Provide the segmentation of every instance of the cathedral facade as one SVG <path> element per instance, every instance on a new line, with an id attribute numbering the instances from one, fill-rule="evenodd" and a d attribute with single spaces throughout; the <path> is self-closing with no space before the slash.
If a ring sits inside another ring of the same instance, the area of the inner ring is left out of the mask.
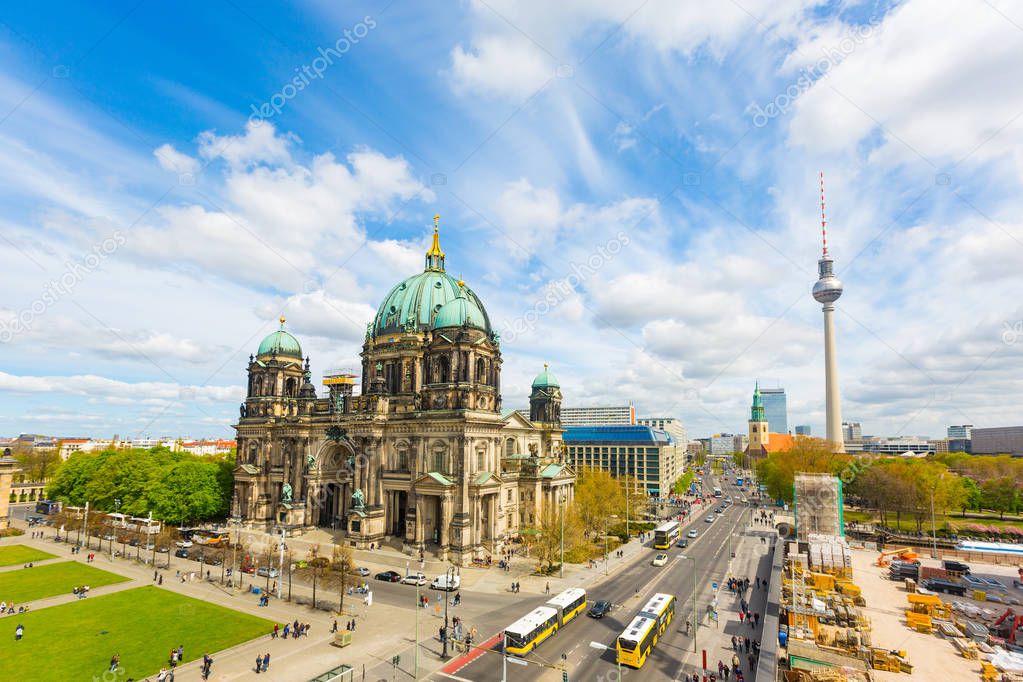
<path id="1" fill-rule="evenodd" d="M 355 396 L 353 374 L 329 378 L 330 397 L 318 397 L 299 343 L 283 326 L 265 338 L 249 361 L 247 397 L 240 409 L 232 516 L 244 525 L 295 534 L 314 527 L 330 529 L 355 548 L 394 543 L 406 551 L 424 549 L 461 564 L 497 553 L 524 528 L 537 524 L 543 512 L 572 501 L 575 475 L 565 461 L 560 421 L 561 389 L 547 367 L 532 381 L 529 418 L 517 411 L 502 411 L 500 341 L 479 297 L 462 282 L 447 274 L 436 225 L 432 245 L 426 256 L 424 270 L 391 288 L 368 327 L 361 355 L 361 391 Z"/>

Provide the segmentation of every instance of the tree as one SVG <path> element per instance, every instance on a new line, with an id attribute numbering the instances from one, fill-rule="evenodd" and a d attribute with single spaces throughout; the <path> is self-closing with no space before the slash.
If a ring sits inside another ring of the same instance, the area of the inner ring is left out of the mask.
<path id="1" fill-rule="evenodd" d="M 23 447 L 14 449 L 13 453 L 19 464 L 23 474 L 30 482 L 48 482 L 57 472 L 62 462 L 58 448 L 39 448 Z"/>
<path id="2" fill-rule="evenodd" d="M 973 478 L 966 476 L 959 476 L 964 492 L 963 498 L 960 505 L 962 515 L 965 519 L 966 509 L 974 509 L 980 512 L 983 498 L 983 493 L 980 487 Z"/>
<path id="3" fill-rule="evenodd" d="M 1019 497 L 1019 491 L 1016 481 L 1010 476 L 1000 476 L 984 481 L 981 486 L 985 506 L 999 512 L 1000 518 L 1004 518 L 1005 512 L 1015 510 L 1018 505 Z"/>
<path id="4" fill-rule="evenodd" d="M 584 533 L 592 536 L 604 529 L 605 522 L 611 515 L 625 516 L 626 500 L 625 484 L 611 476 L 608 471 L 592 468 L 584 468 L 577 473 L 573 507 L 576 511 Z M 538 525 L 543 527 L 543 522 L 540 518 Z"/>
<path id="5" fill-rule="evenodd" d="M 849 456 L 833 452 L 831 444 L 821 439 L 804 436 L 796 436 L 790 450 L 771 453 L 757 463 L 757 477 L 766 487 L 769 494 L 775 499 L 783 500 L 791 504 L 793 500 L 793 486 L 796 473 L 831 473 L 837 475 L 852 461 Z"/>
<path id="6" fill-rule="evenodd" d="M 344 607 L 344 600 L 345 594 L 349 585 L 354 584 L 353 575 L 355 568 L 354 556 L 351 547 L 344 544 L 338 543 L 333 546 L 332 557 L 332 568 L 338 575 L 340 597 L 339 606 L 339 612 L 343 613 Z"/>

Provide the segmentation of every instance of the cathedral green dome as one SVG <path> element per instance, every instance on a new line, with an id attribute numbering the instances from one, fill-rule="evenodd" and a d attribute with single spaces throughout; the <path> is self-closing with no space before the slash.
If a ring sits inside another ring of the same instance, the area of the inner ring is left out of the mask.
<path id="1" fill-rule="evenodd" d="M 549 366 L 545 363 L 543 372 L 542 372 L 535 377 L 532 383 L 532 389 L 545 388 L 560 388 L 560 385 L 557 379 L 549 370 Z"/>
<path id="2" fill-rule="evenodd" d="M 284 330 L 284 325 L 285 319 L 282 314 L 280 320 L 281 328 L 265 337 L 258 348 L 257 356 L 270 355 L 272 354 L 302 358 L 302 351 L 299 343 L 295 337 L 288 332 Z"/>
<path id="3" fill-rule="evenodd" d="M 435 228 L 433 245 L 427 253 L 425 270 L 404 280 L 391 289 L 379 307 L 371 328 L 372 337 L 384 334 L 429 330 L 443 326 L 461 326 L 464 321 L 490 334 L 492 330 L 489 318 L 481 301 L 473 291 L 444 271 L 444 255 L 439 245 L 438 233 Z M 445 308 L 450 302 L 456 305 Z"/>

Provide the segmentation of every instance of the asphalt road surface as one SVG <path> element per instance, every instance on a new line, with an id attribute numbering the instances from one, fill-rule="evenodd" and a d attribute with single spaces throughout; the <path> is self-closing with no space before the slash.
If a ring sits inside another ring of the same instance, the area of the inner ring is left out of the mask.
<path id="1" fill-rule="evenodd" d="M 706 523 L 707 506 L 696 506 L 696 519 L 682 530 L 695 529 L 700 533 L 685 549 L 668 549 L 669 561 L 664 567 L 652 567 L 651 560 L 657 552 L 651 548 L 649 554 L 639 554 L 636 560 L 588 591 L 587 601 L 610 600 L 614 605 L 612 611 L 601 620 L 580 616 L 517 663 L 504 663 L 498 643 L 485 653 L 461 668 L 448 674 L 436 673 L 427 678 L 438 682 L 451 679 L 487 682 L 502 679 L 502 666 L 507 666 L 507 679 L 514 682 L 561 679 L 560 665 L 564 664 L 570 680 L 611 681 L 617 679 L 616 656 L 613 649 L 616 638 L 653 593 L 663 592 L 675 595 L 678 600 L 674 619 L 641 670 L 623 669 L 623 677 L 639 680 L 676 680 L 693 650 L 693 637 L 685 635 L 686 621 L 691 619 L 694 584 L 694 560 L 682 559 L 683 555 L 695 560 L 697 609 L 702 615 L 713 596 L 712 582 L 721 583 L 727 569 L 730 547 L 730 536 L 748 522 L 749 507 L 733 503 L 714 523 Z M 482 641 L 547 600 L 542 595 L 521 600 L 515 605 L 477 620 Z M 740 493 L 732 484 L 725 484 L 722 491 L 737 501 Z M 610 646 L 612 650 L 599 650 L 591 646 L 591 641 Z M 713 486 L 707 476 L 708 490 Z"/>

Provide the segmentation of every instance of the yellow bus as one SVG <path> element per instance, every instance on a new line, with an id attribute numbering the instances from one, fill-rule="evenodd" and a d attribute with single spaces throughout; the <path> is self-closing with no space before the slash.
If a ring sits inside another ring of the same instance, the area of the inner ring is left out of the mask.
<path id="1" fill-rule="evenodd" d="M 668 549 L 679 539 L 680 533 L 680 524 L 676 521 L 669 521 L 654 529 L 654 536 L 653 547 L 656 549 Z"/>
<path id="2" fill-rule="evenodd" d="M 622 664 L 638 669 L 642 667 L 653 648 L 664 633 L 672 619 L 675 608 L 675 596 L 657 592 L 647 603 L 617 639 L 616 646 L 618 661 Z"/>
<path id="3" fill-rule="evenodd" d="M 545 605 L 558 611 L 559 615 L 559 625 L 563 626 L 570 621 L 585 609 L 587 603 L 585 590 L 581 588 L 569 588 L 549 600 Z"/>
<path id="4" fill-rule="evenodd" d="M 521 618 L 505 629 L 504 633 L 506 653 L 517 655 L 525 655 L 534 649 L 541 643 L 556 632 L 559 626 L 559 613 L 556 609 L 546 606 L 541 606 Z"/>

